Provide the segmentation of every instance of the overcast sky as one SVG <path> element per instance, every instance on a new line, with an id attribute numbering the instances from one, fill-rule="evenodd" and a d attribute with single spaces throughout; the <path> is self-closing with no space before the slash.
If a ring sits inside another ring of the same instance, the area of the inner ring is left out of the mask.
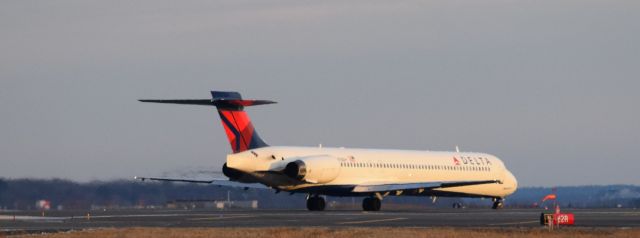
<path id="1" fill-rule="evenodd" d="M 230 150 L 217 114 L 208 107 L 146 104 L 135 101 L 140 98 L 209 98 L 209 90 L 238 90 L 247 98 L 276 100 L 279 104 L 249 108 L 249 113 L 262 138 L 271 145 L 332 146 L 429 150 L 453 150 L 457 144 L 465 151 L 489 152 L 501 158 L 524 186 L 542 186 L 600 184 L 640 184 L 640 105 L 640 1 L 539 0 L 437 1 L 243 1 L 239 0 L 219 1 L 56 1 L 0 0 L 0 178 L 65 178 L 80 181 L 121 178 L 194 168 L 219 170 Z"/>

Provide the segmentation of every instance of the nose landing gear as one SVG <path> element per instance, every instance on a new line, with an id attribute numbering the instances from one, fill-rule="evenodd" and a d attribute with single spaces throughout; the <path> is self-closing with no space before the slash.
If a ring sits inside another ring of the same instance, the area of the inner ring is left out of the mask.
<path id="1" fill-rule="evenodd" d="M 362 206 L 364 211 L 379 211 L 381 207 L 381 200 L 376 197 L 366 197 L 368 198 L 364 198 L 363 201 Z"/>
<path id="2" fill-rule="evenodd" d="M 503 208 L 504 204 L 504 202 L 502 198 L 494 198 L 493 201 L 492 209 L 499 209 Z"/>

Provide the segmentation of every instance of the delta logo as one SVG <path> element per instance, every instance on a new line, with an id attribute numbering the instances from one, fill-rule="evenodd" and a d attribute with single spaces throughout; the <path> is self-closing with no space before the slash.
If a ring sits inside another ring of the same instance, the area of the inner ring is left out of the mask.
<path id="1" fill-rule="evenodd" d="M 457 166 L 464 164 L 464 165 L 468 165 L 485 166 L 492 165 L 491 161 L 487 158 L 479 157 L 468 157 L 460 156 L 460 158 L 459 159 L 454 156 L 453 159 L 453 164 Z"/>
<path id="2" fill-rule="evenodd" d="M 454 165 L 458 166 L 459 164 L 460 166 L 460 162 L 454 155 L 453 159 Z"/>

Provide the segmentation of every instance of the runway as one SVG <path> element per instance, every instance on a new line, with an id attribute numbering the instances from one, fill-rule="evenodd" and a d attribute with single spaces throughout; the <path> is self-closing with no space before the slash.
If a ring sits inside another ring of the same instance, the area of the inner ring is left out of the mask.
<path id="1" fill-rule="evenodd" d="M 484 228 L 529 227 L 539 227 L 540 209 L 506 209 L 502 210 L 480 209 L 424 209 L 426 210 L 365 212 L 361 211 L 335 210 L 319 212 L 311 212 L 304 210 L 245 210 L 223 211 L 197 210 L 133 210 L 91 211 L 87 217 L 87 211 L 58 211 L 45 213 L 43 218 L 39 212 L 0 212 L 0 229 L 5 232 L 20 231 L 61 231 L 91 228 L 120 227 L 284 227 L 438 227 L 480 227 Z M 619 228 L 634 227 L 640 227 L 640 210 L 630 209 L 578 209 L 562 211 L 575 213 L 576 227 L 615 227 Z"/>

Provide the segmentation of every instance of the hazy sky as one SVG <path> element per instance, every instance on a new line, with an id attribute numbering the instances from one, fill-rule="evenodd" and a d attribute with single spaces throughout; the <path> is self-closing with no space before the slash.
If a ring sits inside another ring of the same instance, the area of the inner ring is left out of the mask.
<path id="1" fill-rule="evenodd" d="M 188 168 L 220 169 L 230 149 L 216 113 L 208 107 L 146 104 L 135 101 L 140 98 L 209 98 L 209 90 L 238 90 L 247 98 L 276 100 L 279 104 L 250 108 L 249 112 L 262 138 L 272 145 L 309 145 L 430 150 L 452 150 L 459 144 L 462 150 L 488 152 L 501 158 L 524 186 L 543 186 L 622 183 L 640 184 L 640 160 L 637 153 L 640 141 L 640 1 L 539 0 L 437 1 L 209 1 L 54 1 L 0 0 L 0 178 L 55 177 L 84 181 L 150 175 Z"/>

